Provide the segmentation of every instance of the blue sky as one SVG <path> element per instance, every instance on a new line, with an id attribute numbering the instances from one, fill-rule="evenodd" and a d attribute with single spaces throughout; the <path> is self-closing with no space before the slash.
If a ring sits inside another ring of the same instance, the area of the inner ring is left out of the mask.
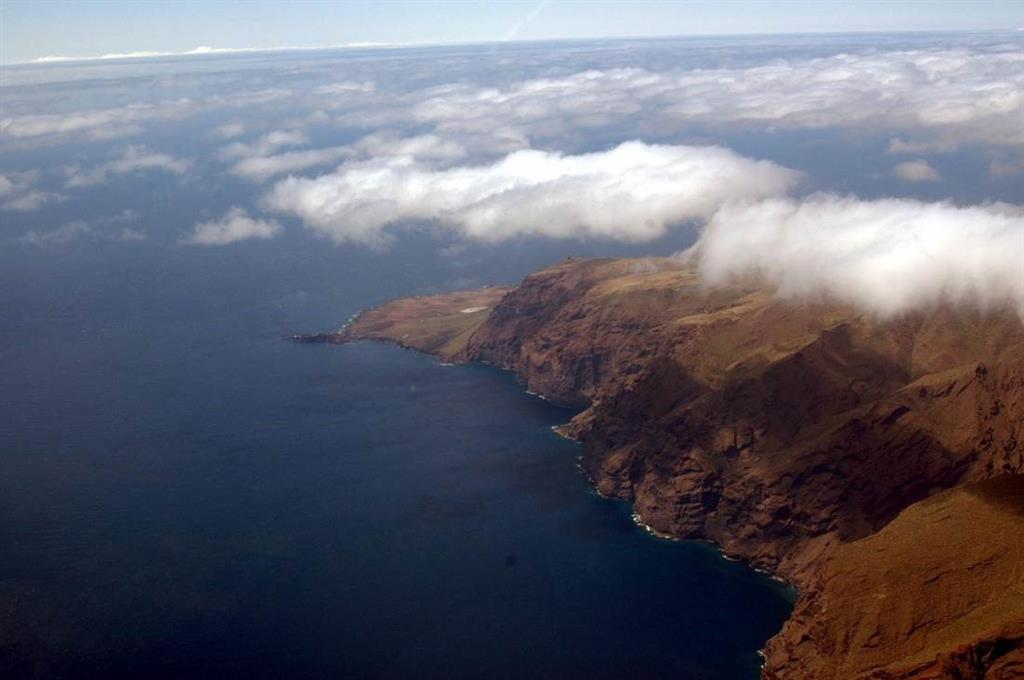
<path id="1" fill-rule="evenodd" d="M 162 2 L 123 0 L 62 2 L 39 0 L 0 0 L 0 63 L 23 62 L 46 56 L 89 57 L 112 53 L 155 52 L 184 52 L 203 45 L 219 48 L 255 48 L 332 46 L 366 42 L 405 43 L 463 42 L 628 36 L 770 33 L 1018 29 L 1024 27 L 1024 2 L 1005 0 L 962 2 L 923 0 L 915 2 L 854 2 L 838 0 L 775 2 L 690 0 L 673 2 L 576 1 L 530 2 L 358 2 L 254 2 L 198 1 Z"/>

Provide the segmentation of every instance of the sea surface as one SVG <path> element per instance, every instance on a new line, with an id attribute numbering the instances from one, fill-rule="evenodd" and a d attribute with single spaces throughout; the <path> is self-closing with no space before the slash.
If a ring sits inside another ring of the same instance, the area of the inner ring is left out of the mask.
<path id="1" fill-rule="evenodd" d="M 550 430 L 573 415 L 526 394 L 510 374 L 483 365 L 444 366 L 428 357 L 381 344 L 299 345 L 282 340 L 287 333 L 336 327 L 359 308 L 398 295 L 459 285 L 414 242 L 373 258 L 296 237 L 294 241 L 203 251 L 111 242 L 63 252 L 27 249 L 0 253 L 0 375 L 0 667 L 3 677 L 120 678 L 622 678 L 755 678 L 759 664 L 757 651 L 780 627 L 792 605 L 788 589 L 741 564 L 723 560 L 709 544 L 657 540 L 632 522 L 628 505 L 598 497 L 577 467 L 579 448 Z M 472 274 L 508 282 L 553 257 L 548 246 L 486 254 Z"/>

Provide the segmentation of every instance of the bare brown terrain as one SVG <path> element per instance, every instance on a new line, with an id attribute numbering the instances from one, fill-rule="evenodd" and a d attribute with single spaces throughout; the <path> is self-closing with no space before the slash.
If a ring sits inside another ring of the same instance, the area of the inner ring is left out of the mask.
<path id="1" fill-rule="evenodd" d="M 299 338 L 335 342 L 364 339 L 391 341 L 454 360 L 489 362 L 515 371 L 531 391 L 582 410 L 563 430 L 584 444 L 584 466 L 602 494 L 630 500 L 644 523 L 676 537 L 713 539 L 726 553 L 782 576 L 801 590 L 793 617 L 767 647 L 764 678 L 1021 678 L 1024 618 L 1024 510 L 1024 327 L 1015 311 L 937 307 L 885 321 L 828 301 L 786 301 L 753 283 L 707 291 L 693 271 L 670 259 L 632 260 L 570 260 L 527 277 L 519 287 L 401 300 L 367 312 L 341 333 Z"/>
<path id="2" fill-rule="evenodd" d="M 400 299 L 362 312 L 347 326 L 338 332 L 294 336 L 290 339 L 300 342 L 325 342 L 331 344 L 341 344 L 354 339 L 366 339 L 388 342 L 437 356 L 446 361 L 462 356 L 469 338 L 488 317 L 490 312 L 510 289 L 498 287 L 489 287 L 477 290 Z"/>

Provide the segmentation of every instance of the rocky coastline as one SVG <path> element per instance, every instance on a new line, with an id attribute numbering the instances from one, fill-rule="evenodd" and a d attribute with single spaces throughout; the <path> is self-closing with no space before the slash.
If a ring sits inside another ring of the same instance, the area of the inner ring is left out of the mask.
<path id="1" fill-rule="evenodd" d="M 570 260 L 528 276 L 520 286 L 398 300 L 363 313 L 340 332 L 292 337 L 297 342 L 341 343 L 365 339 L 391 342 L 456 362 L 487 362 L 514 372 L 530 392 L 581 411 L 561 431 L 583 444 L 582 466 L 602 494 L 632 502 L 639 522 L 666 536 L 714 541 L 729 557 L 740 558 L 793 584 L 801 593 L 792 617 L 765 648 L 764 679 L 887 678 L 972 678 L 994 680 L 1024 676 L 1024 362 L 1024 327 L 1015 311 L 935 308 L 893 319 L 879 319 L 827 301 L 786 301 L 751 281 L 708 291 L 695 273 L 673 259 L 631 260 Z"/>

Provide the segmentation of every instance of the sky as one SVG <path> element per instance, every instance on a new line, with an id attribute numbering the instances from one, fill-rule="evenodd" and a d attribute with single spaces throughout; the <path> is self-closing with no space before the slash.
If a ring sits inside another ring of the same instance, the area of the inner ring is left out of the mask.
<path id="1" fill-rule="evenodd" d="M 1012 30 L 1024 28 L 1024 2 L 1013 0 L 981 0 L 957 2 L 939 0 L 893 1 L 813 0 L 778 2 L 739 0 L 681 0 L 674 2 L 556 0 L 549 2 L 464 2 L 380 1 L 315 2 L 266 0 L 261 2 L 116 0 L 97 1 L 0 0 L 0 63 L 20 63 L 51 56 L 82 57 L 146 52 L 181 53 L 204 47 L 235 49 L 338 46 L 356 43 L 448 43 L 672 35 L 707 35 L 824 32 L 979 30 Z"/>

